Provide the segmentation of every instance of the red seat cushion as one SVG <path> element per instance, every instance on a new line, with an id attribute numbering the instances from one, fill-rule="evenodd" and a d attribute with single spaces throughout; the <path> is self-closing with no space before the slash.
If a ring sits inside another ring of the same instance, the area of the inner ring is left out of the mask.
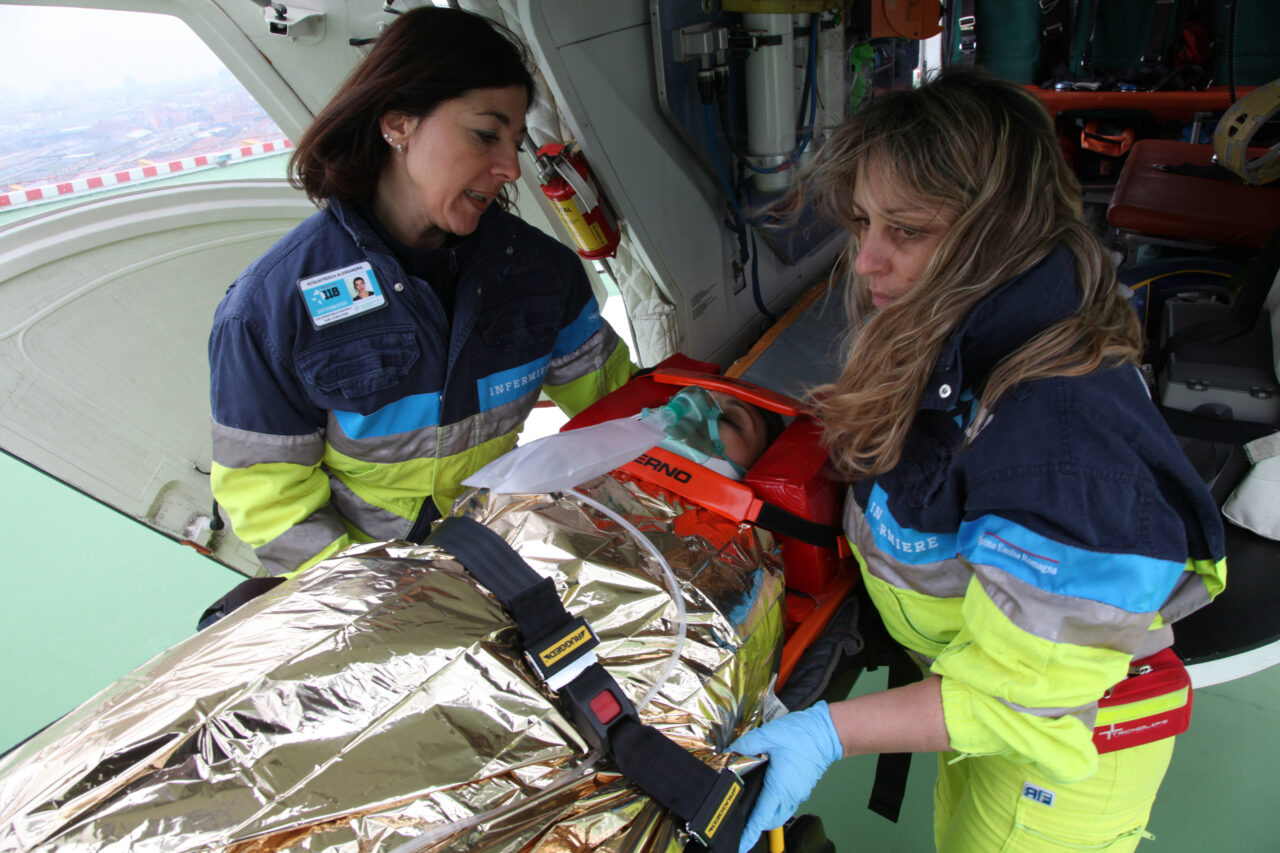
<path id="1" fill-rule="evenodd" d="M 1155 166 L 1190 164 L 1203 167 L 1211 164 L 1213 145 L 1148 139 L 1135 143 L 1123 168 L 1108 210 L 1108 220 L 1113 227 L 1152 236 L 1225 246 L 1260 248 L 1280 225 L 1280 185 L 1252 186 L 1241 183 L 1162 171 Z"/>

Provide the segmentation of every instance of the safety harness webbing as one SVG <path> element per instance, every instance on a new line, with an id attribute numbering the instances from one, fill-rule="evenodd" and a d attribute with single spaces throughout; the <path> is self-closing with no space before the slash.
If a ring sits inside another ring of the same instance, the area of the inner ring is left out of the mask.
<path id="1" fill-rule="evenodd" d="M 1077 0 L 1040 0 L 1039 4 L 1041 19 L 1042 54 L 1051 81 L 1058 82 L 1070 79 L 1070 55 L 1071 41 L 1074 30 L 1074 5 Z"/>
<path id="2" fill-rule="evenodd" d="M 697 844 L 718 851 L 735 849 L 744 818 L 740 805 L 743 783 L 731 770 L 715 771 L 655 729 L 641 723 L 633 706 L 611 675 L 596 661 L 593 649 L 599 643 L 589 624 L 566 611 L 551 580 L 535 573 L 500 535 L 471 518 L 456 517 L 443 520 L 425 542 L 443 548 L 460 562 L 515 618 L 530 664 L 563 701 L 575 725 L 590 745 L 608 754 L 625 777 L 686 823 L 685 827 Z"/>
<path id="3" fill-rule="evenodd" d="M 805 543 L 825 548 L 836 548 L 844 532 L 842 527 L 823 524 L 806 519 L 768 502 L 762 502 L 760 511 L 755 519 L 757 524 L 772 532 L 779 533 Z"/>
<path id="4" fill-rule="evenodd" d="M 904 797 L 912 753 L 881 753 L 878 758 L 872 789 L 867 808 L 893 822 L 897 823 Z M 887 690 L 920 680 L 920 671 L 904 654 L 898 654 L 888 663 Z"/>
<path id="5" fill-rule="evenodd" d="M 959 13 L 956 24 L 959 30 L 958 40 L 961 64 L 966 65 L 973 65 L 976 61 L 978 44 L 977 19 L 974 0 L 959 0 Z"/>

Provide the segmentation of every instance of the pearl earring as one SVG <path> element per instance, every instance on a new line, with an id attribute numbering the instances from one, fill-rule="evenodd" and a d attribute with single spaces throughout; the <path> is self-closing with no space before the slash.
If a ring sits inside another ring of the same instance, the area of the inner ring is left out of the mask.
<path id="1" fill-rule="evenodd" d="M 390 134 L 384 134 L 384 138 L 388 143 L 392 143 L 392 138 Z"/>
<path id="2" fill-rule="evenodd" d="M 403 154 L 403 147 L 401 143 L 397 143 L 396 148 L 398 153 Z"/>

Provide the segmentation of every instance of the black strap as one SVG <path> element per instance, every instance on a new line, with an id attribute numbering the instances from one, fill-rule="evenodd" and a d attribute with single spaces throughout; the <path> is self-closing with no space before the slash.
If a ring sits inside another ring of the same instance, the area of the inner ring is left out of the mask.
<path id="1" fill-rule="evenodd" d="M 958 7 L 959 14 L 956 23 L 959 34 L 958 39 L 961 61 L 963 65 L 975 65 L 978 44 L 977 21 L 975 5 L 975 0 L 960 0 Z"/>
<path id="2" fill-rule="evenodd" d="M 1241 178 L 1215 161 L 1207 165 L 1201 165 L 1189 163 L 1175 164 L 1156 164 L 1152 167 L 1160 171 L 1172 174 L 1226 182 L 1236 184 L 1246 183 Z"/>
<path id="3" fill-rule="evenodd" d="M 1236 446 L 1244 445 L 1251 441 L 1271 434 L 1280 430 L 1277 425 L 1215 417 L 1199 413 L 1161 406 L 1160 411 L 1173 434 L 1189 438 Z"/>
<path id="4" fill-rule="evenodd" d="M 754 522 L 766 529 L 818 547 L 833 549 L 838 547 L 838 543 L 844 534 L 840 526 L 820 524 L 809 520 L 769 503 L 763 503 Z"/>
<path id="5" fill-rule="evenodd" d="M 1090 74 L 1099 74 L 1098 70 L 1092 65 L 1093 45 L 1096 35 L 1098 12 L 1100 6 L 1104 0 L 1087 0 L 1090 5 L 1089 26 L 1082 57 L 1082 70 Z"/>
<path id="6" fill-rule="evenodd" d="M 633 707 L 609 672 L 594 662 L 557 691 L 579 731 L 590 744 L 607 752 L 625 777 L 683 821 L 698 844 L 715 851 L 735 850 L 745 818 L 742 781 L 730 771 L 715 771 L 655 729 L 641 723 Z M 426 542 L 444 548 L 484 585 L 515 618 L 531 663 L 544 678 L 562 671 L 562 665 L 585 655 L 583 631 L 594 640 L 589 625 L 566 611 L 551 580 L 535 573 L 500 535 L 471 518 L 453 517 L 442 521 Z M 547 666 L 548 654 L 556 660 Z"/>
<path id="7" fill-rule="evenodd" d="M 1168 29 L 1177 5 L 1177 0 L 1154 0 L 1154 5 L 1150 27 L 1146 44 L 1141 59 L 1143 66 L 1160 66 L 1164 64 L 1166 52 L 1171 42 L 1167 35 Z"/>
<path id="8" fill-rule="evenodd" d="M 207 608 L 200 617 L 197 624 L 197 631 L 203 630 L 253 599 L 269 591 L 285 581 L 284 577 L 272 576 L 250 578 L 243 581 Z"/>
<path id="9" fill-rule="evenodd" d="M 612 755 L 620 772 L 665 807 L 687 820 L 691 819 L 717 781 L 719 774 L 652 727 L 631 720 L 617 728 L 612 741 Z"/>
<path id="10" fill-rule="evenodd" d="M 1042 53 L 1051 82 L 1070 80 L 1070 51 L 1074 17 L 1073 0 L 1038 0 L 1041 14 Z"/>
<path id="11" fill-rule="evenodd" d="M 893 822 L 897 823 L 904 798 L 912 753 L 881 753 L 877 761 L 876 772 L 868 808 Z M 920 669 L 903 653 L 895 658 L 888 666 L 888 688 L 900 687 L 920 679 Z"/>

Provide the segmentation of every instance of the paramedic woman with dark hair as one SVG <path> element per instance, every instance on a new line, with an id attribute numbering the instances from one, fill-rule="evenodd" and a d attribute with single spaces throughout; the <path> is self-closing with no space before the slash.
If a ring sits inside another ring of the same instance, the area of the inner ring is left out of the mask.
<path id="1" fill-rule="evenodd" d="M 542 389 L 570 415 L 623 384 L 633 369 L 625 346 L 601 317 L 581 262 L 572 251 L 508 213 L 507 184 L 517 179 L 526 112 L 536 92 L 523 50 L 513 36 L 481 17 L 452 9 L 421 7 L 398 16 L 305 132 L 290 162 L 295 184 L 322 208 L 243 272 L 217 309 L 210 341 L 214 496 L 270 575 L 299 571 L 355 541 L 421 538 L 462 491 L 459 481 L 514 445 L 520 429 Z M 334 299 L 356 275 L 366 278 L 381 299 Z"/>
<path id="2" fill-rule="evenodd" d="M 1139 331 L 1102 246 L 1081 220 L 1080 191 L 1059 150 L 1051 120 L 1036 101 L 1018 88 L 970 69 L 954 69 L 921 88 L 880 97 L 841 128 L 821 152 L 808 184 L 819 205 L 850 230 L 846 270 L 860 324 L 840 376 L 817 402 L 833 458 L 852 481 L 843 521 L 868 594 L 889 631 L 926 673 L 918 683 L 791 713 L 739 738 L 732 750 L 770 756 L 764 790 L 742 845 L 788 818 L 830 764 L 843 757 L 876 752 L 938 752 L 934 839 L 941 852 L 1132 850 L 1145 834 L 1152 802 L 1170 761 L 1174 740 L 1155 729 L 1125 748 L 1108 751 L 1105 730 L 1094 743 L 1099 700 L 1140 661 L 1172 645 L 1171 623 L 1207 603 L 1225 583 L 1224 538 L 1217 509 L 1153 406 L 1138 369 Z"/>

